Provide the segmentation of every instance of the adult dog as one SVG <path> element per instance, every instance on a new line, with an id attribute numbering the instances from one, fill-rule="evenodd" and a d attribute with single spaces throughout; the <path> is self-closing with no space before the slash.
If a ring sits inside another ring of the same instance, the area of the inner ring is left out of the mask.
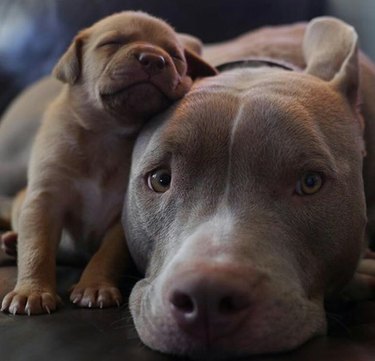
<path id="1" fill-rule="evenodd" d="M 232 62 L 221 67 L 222 74 L 197 82 L 185 98 L 142 131 L 136 142 L 122 221 L 132 256 L 145 278 L 136 284 L 130 296 L 130 309 L 138 332 L 143 342 L 154 350 L 205 360 L 290 350 L 327 330 L 323 300 L 339 290 L 352 278 L 365 247 L 366 209 L 366 192 L 370 232 L 373 228 L 374 156 L 373 142 L 375 118 L 375 68 L 363 55 L 358 55 L 356 34 L 353 28 L 334 18 L 319 18 L 308 24 L 265 29 L 249 34 L 227 43 L 208 47 L 204 57 L 212 63 Z M 375 276 L 374 259 L 366 261 L 367 277 L 358 273 L 359 280 L 366 281 L 370 275 Z M 363 140 L 363 117 L 366 124 L 366 132 Z M 363 168 L 366 139 L 367 155 Z M 268 57 L 255 60 L 254 56 Z"/>

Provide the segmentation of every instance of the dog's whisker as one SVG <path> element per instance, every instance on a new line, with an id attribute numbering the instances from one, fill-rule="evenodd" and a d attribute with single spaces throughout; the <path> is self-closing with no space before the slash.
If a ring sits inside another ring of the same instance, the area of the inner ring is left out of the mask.
<path id="1" fill-rule="evenodd" d="M 351 334 L 351 332 L 347 325 L 344 322 L 340 316 L 340 315 L 335 314 L 331 312 L 326 312 L 327 319 L 334 321 L 340 328 L 340 329 L 344 330 L 347 334 Z"/>

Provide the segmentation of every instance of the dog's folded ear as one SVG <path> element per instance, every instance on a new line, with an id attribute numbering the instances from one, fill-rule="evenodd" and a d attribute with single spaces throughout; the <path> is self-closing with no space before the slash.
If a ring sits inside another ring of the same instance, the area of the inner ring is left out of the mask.
<path id="1" fill-rule="evenodd" d="M 203 60 L 200 56 L 202 54 L 203 46 L 202 42 L 197 38 L 191 35 L 182 33 L 178 33 L 177 35 L 180 42 L 184 48 L 185 57 L 187 62 L 188 67 L 187 74 L 193 79 L 201 77 L 212 76 L 218 74 L 218 71 L 213 67 Z"/>
<path id="2" fill-rule="evenodd" d="M 219 73 L 218 72 L 213 66 L 212 66 L 205 61 L 197 54 L 193 51 L 192 51 L 185 47 L 184 51 L 187 64 L 188 68 L 187 71 L 187 75 L 188 75 L 193 79 L 199 78 L 202 77 L 213 76 Z"/>
<path id="3" fill-rule="evenodd" d="M 83 30 L 75 37 L 67 50 L 60 59 L 54 68 L 52 74 L 59 80 L 65 83 L 72 85 L 77 81 L 80 75 L 81 71 L 81 67 L 82 49 L 84 42 L 85 38 L 88 36 L 87 31 Z"/>
<path id="4" fill-rule="evenodd" d="M 178 33 L 177 36 L 179 40 L 184 47 L 184 48 L 189 50 L 197 54 L 197 55 L 201 55 L 202 53 L 203 48 L 203 44 L 200 39 L 196 37 L 189 34 L 182 33 Z"/>
<path id="5" fill-rule="evenodd" d="M 340 20 L 330 17 L 321 17 L 313 20 L 309 23 L 304 37 L 303 48 L 305 58 L 307 66 L 305 72 L 330 82 L 332 86 L 346 96 L 353 106 L 357 104 L 359 80 L 358 49 L 358 37 L 354 28 Z"/>

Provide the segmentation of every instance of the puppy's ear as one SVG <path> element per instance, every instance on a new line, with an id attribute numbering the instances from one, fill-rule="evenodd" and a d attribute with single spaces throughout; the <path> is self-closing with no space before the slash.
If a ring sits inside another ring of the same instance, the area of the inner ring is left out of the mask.
<path id="1" fill-rule="evenodd" d="M 177 35 L 179 40 L 184 47 L 184 48 L 189 50 L 197 54 L 198 55 L 202 55 L 203 45 L 200 39 L 189 34 L 179 33 Z"/>
<path id="2" fill-rule="evenodd" d="M 53 75 L 59 80 L 65 83 L 72 85 L 77 81 L 79 77 L 81 72 L 82 50 L 83 45 L 85 40 L 88 36 L 87 31 L 81 31 L 73 40 L 66 52 L 65 52 L 56 65 L 53 70 Z"/>
<path id="3" fill-rule="evenodd" d="M 206 62 L 198 55 L 192 51 L 186 48 L 184 50 L 185 56 L 187 63 L 188 68 L 187 73 L 193 80 L 200 77 L 214 76 L 215 75 L 219 73 L 216 69 Z"/>
<path id="4" fill-rule="evenodd" d="M 304 54 L 307 66 L 305 72 L 311 74 L 329 82 L 332 86 L 343 94 L 350 102 L 354 107 L 357 103 L 358 99 L 359 71 L 358 60 L 358 37 L 353 27 L 337 19 L 330 17 L 319 17 L 310 22 L 306 30 L 303 45 Z"/>

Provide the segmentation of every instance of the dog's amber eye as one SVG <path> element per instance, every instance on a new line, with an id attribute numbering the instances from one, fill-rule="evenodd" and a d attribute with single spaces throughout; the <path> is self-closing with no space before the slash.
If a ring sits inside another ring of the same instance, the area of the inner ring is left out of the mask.
<path id="1" fill-rule="evenodd" d="M 164 168 L 160 168 L 150 173 L 148 177 L 148 184 L 149 188 L 156 192 L 160 193 L 164 193 L 165 192 L 169 189 L 171 181 L 171 173 L 169 169 Z"/>
<path id="2" fill-rule="evenodd" d="M 309 172 L 302 175 L 297 184 L 296 190 L 297 194 L 302 195 L 310 195 L 314 194 L 320 190 L 323 184 L 323 180 L 321 175 L 318 173 L 313 172 Z"/>

